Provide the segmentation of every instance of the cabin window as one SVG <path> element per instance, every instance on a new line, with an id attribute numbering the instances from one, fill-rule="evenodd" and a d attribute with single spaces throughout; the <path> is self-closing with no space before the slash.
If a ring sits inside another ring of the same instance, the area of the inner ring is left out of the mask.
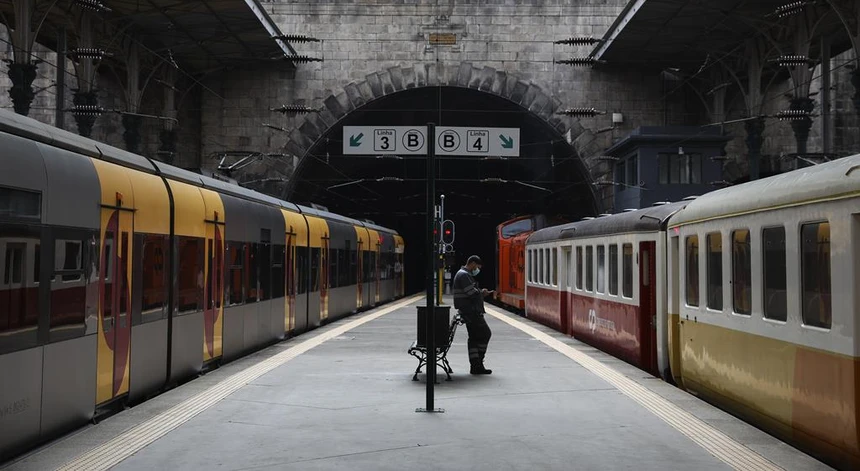
<path id="1" fill-rule="evenodd" d="M 749 230 L 735 230 L 732 235 L 732 279 L 733 309 L 736 314 L 750 315 L 751 311 L 751 294 L 752 290 L 751 279 L 751 258 L 750 235 Z"/>
<path id="2" fill-rule="evenodd" d="M 583 255 L 581 246 L 577 246 L 575 250 L 576 252 L 576 288 L 580 290 L 583 288 Z"/>
<path id="3" fill-rule="evenodd" d="M 511 223 L 505 226 L 501 230 L 502 234 L 502 238 L 507 239 L 519 234 L 532 230 L 532 218 L 528 218 L 517 221 Z"/>
<path id="4" fill-rule="evenodd" d="M 787 318 L 787 292 L 786 269 L 787 265 L 786 258 L 786 235 L 784 227 L 764 228 L 762 232 L 763 260 L 764 318 L 786 322 Z"/>
<path id="5" fill-rule="evenodd" d="M 570 247 L 568 247 L 563 250 L 564 256 L 564 265 L 563 267 L 565 271 L 565 285 L 567 290 L 570 290 L 572 285 L 572 273 L 573 267 L 571 263 L 571 256 Z"/>
<path id="6" fill-rule="evenodd" d="M 597 293 L 604 293 L 605 291 L 606 278 L 605 261 L 605 246 L 599 245 L 597 248 Z"/>
<path id="7" fill-rule="evenodd" d="M 539 251 L 538 257 L 539 255 L 539 265 L 538 276 L 539 274 L 538 282 L 542 284 L 544 283 L 544 250 L 539 248 L 538 253 Z"/>
<path id="8" fill-rule="evenodd" d="M 244 266 L 245 265 L 244 244 L 239 242 L 229 242 L 227 251 L 228 269 L 228 277 L 226 299 L 226 305 L 234 305 L 243 303 Z"/>
<path id="9" fill-rule="evenodd" d="M 723 289 L 722 282 L 723 278 L 722 255 L 722 238 L 720 233 L 711 233 L 707 235 L 707 299 L 707 308 L 715 310 L 723 310 Z"/>
<path id="10" fill-rule="evenodd" d="M 593 250 L 593 246 L 586 246 L 586 291 L 592 292 L 594 288 L 593 278 L 594 276 Z"/>
<path id="11" fill-rule="evenodd" d="M 154 314 L 156 318 L 162 318 L 164 307 L 167 303 L 168 285 L 168 235 L 144 235 L 142 250 L 143 257 L 142 270 L 142 315 Z"/>
<path id="12" fill-rule="evenodd" d="M 29 282 L 30 278 L 27 274 L 35 272 L 36 257 L 30 253 L 28 249 L 37 245 L 38 239 L 0 238 L 0 257 L 2 257 L 2 274 L 0 288 L 0 347 L 3 347 L 3 341 L 6 334 L 35 330 L 38 324 L 39 302 L 38 287 Z"/>
<path id="13" fill-rule="evenodd" d="M 558 280 L 557 257 L 557 248 L 552 248 L 552 282 L 553 286 L 558 286 Z"/>
<path id="14" fill-rule="evenodd" d="M 685 280 L 686 289 L 685 294 L 686 304 L 695 307 L 699 306 L 700 291 L 699 286 L 699 243 L 697 234 L 686 238 L 685 245 L 685 257 L 686 261 Z"/>
<path id="15" fill-rule="evenodd" d="M 622 249 L 623 254 L 622 267 L 622 276 L 623 280 L 622 285 L 622 295 L 627 298 L 633 298 L 633 248 L 632 244 L 623 244 Z"/>
<path id="16" fill-rule="evenodd" d="M 41 218 L 41 193 L 38 192 L 0 187 L 0 218 L 14 218 L 38 220 Z"/>
<path id="17" fill-rule="evenodd" d="M 828 222 L 805 224 L 801 226 L 801 248 L 802 258 L 801 262 L 802 278 L 802 312 L 804 325 L 830 329 L 831 325 L 831 274 L 830 251 L 830 227 Z"/>
<path id="18" fill-rule="evenodd" d="M 194 237 L 178 237 L 179 264 L 178 271 L 178 312 L 193 312 L 203 309 L 203 295 L 204 281 L 203 277 L 204 261 L 204 252 L 205 248 L 203 239 Z"/>
<path id="19" fill-rule="evenodd" d="M 609 246 L 608 274 L 609 278 L 609 294 L 614 295 L 618 294 L 618 244 L 613 244 Z"/>

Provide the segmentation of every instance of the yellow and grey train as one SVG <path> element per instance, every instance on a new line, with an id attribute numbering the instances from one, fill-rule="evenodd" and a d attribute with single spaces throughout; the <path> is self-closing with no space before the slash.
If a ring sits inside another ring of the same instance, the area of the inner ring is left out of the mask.
<path id="1" fill-rule="evenodd" d="M 526 315 L 611 353 L 704 398 L 842 469 L 860 469 L 860 154 L 764 179 L 719 190 L 694 199 L 538 230 L 527 239 Z"/>
<path id="2" fill-rule="evenodd" d="M 319 210 L 296 205 L 99 143 L 0 109 L 0 462 L 90 420 L 102 409 L 128 401 L 137 402 L 213 366 L 327 322 L 404 295 L 404 240 L 393 230 Z"/>

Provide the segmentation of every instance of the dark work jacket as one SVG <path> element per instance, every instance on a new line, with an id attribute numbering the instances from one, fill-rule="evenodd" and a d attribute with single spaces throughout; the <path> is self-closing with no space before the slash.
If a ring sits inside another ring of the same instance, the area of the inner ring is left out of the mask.
<path id="1" fill-rule="evenodd" d="M 453 288 L 454 306 L 460 313 L 464 320 L 468 322 L 474 317 L 485 312 L 482 292 L 474 278 L 463 266 L 456 274 L 453 281 Z"/>

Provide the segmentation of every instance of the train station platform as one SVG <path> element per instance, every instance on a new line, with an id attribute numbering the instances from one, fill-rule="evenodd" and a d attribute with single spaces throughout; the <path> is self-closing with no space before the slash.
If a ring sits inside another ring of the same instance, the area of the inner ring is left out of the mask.
<path id="1" fill-rule="evenodd" d="M 821 470 L 831 468 L 747 424 L 623 362 L 529 320 L 487 305 L 487 319 L 493 334 L 485 363 L 493 375 L 469 376 L 465 328 L 459 328 L 448 356 L 455 373 L 449 383 L 440 369 L 435 404 L 446 412 L 432 414 L 415 412 L 426 404 L 424 374 L 411 381 L 417 361 L 406 352 L 416 335 L 416 306 L 424 303 L 423 297 L 411 297 L 353 316 L 280 343 L 222 367 L 184 385 L 49 444 L 6 465 L 8 470 L 187 469 L 252 470 L 331 469 L 372 470 L 435 469 L 577 469 L 696 470 L 747 469 Z"/>

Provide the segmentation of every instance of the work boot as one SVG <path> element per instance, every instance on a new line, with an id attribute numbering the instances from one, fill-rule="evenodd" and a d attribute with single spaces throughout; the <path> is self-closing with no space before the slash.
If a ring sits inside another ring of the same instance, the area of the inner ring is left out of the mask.
<path id="1" fill-rule="evenodd" d="M 472 365 L 470 370 L 470 374 L 476 375 L 487 374 L 487 375 L 492 374 L 492 370 L 488 369 L 487 369 L 481 364 L 477 364 L 479 365 Z"/>

